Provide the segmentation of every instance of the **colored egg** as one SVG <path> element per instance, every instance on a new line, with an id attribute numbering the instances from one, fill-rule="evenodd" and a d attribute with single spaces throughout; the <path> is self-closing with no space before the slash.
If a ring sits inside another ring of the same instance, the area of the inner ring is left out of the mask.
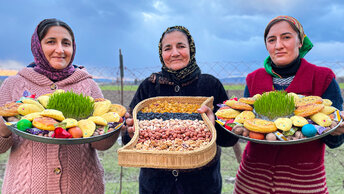
<path id="1" fill-rule="evenodd" d="M 317 130 L 314 125 L 310 124 L 307 124 L 303 126 L 301 130 L 302 134 L 307 137 L 312 137 L 316 135 L 317 131 Z"/>
<path id="2" fill-rule="evenodd" d="M 31 121 L 30 121 L 26 119 L 21 119 L 21 120 L 17 122 L 17 129 L 21 131 L 25 131 L 27 129 L 32 127 L 32 125 Z"/>

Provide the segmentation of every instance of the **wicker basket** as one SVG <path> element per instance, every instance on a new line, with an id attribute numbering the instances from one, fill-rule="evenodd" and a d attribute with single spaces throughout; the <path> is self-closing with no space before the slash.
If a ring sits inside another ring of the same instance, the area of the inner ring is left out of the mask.
<path id="1" fill-rule="evenodd" d="M 200 167 L 205 165 L 213 159 L 216 153 L 216 131 L 213 125 L 206 115 L 205 113 L 201 114 L 203 120 L 212 134 L 212 138 L 210 142 L 206 145 L 196 150 L 188 151 L 170 151 L 164 150 L 160 151 L 144 150 L 139 150 L 133 149 L 137 143 L 139 136 L 139 130 L 135 130 L 134 135 L 130 142 L 123 147 L 118 150 L 118 163 L 120 166 L 135 167 L 153 168 L 172 169 L 188 169 Z M 212 109 L 213 109 L 213 97 L 153 97 L 145 100 L 136 105 L 133 111 L 133 116 L 135 129 L 139 129 L 137 117 L 137 114 L 142 108 L 147 106 L 153 102 L 158 100 L 163 101 L 165 100 L 183 103 L 187 103 L 186 102 L 195 104 L 206 105 Z"/>

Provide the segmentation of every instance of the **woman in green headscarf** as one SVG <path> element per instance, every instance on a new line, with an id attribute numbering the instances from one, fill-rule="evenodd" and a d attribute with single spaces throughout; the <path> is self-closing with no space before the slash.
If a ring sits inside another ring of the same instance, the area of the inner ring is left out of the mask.
<path id="1" fill-rule="evenodd" d="M 333 133 L 321 139 L 301 144 L 285 145 L 272 145 L 249 142 L 246 147 L 243 156 L 237 175 L 234 193 L 316 193 L 320 194 L 327 193 L 326 178 L 324 163 L 325 144 L 331 148 L 339 147 L 344 141 L 343 130 L 342 125 Z M 314 65 L 308 62 L 303 58 L 313 46 L 309 39 L 304 33 L 302 25 L 294 18 L 289 16 L 278 16 L 269 22 L 265 30 L 264 39 L 269 55 L 264 62 L 264 68 L 261 68 L 249 74 L 246 79 L 245 98 L 273 90 L 283 90 L 307 96 L 320 96 L 324 99 L 329 99 L 334 103 L 331 105 L 342 111 L 343 100 L 340 89 L 335 79 L 335 76 L 331 69 Z"/>

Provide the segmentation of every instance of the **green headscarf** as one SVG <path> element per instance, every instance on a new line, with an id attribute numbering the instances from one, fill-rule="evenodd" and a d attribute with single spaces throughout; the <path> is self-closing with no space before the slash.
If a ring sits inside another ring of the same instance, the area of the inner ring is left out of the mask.
<path id="1" fill-rule="evenodd" d="M 273 22 L 277 20 L 284 20 L 291 24 L 298 29 L 300 36 L 302 46 L 299 50 L 299 57 L 302 58 L 312 49 L 313 45 L 311 41 L 309 39 L 305 34 L 302 26 L 296 19 L 290 16 L 277 16 L 268 23 L 267 28 Z M 275 77 L 280 77 L 272 71 L 272 67 L 271 65 L 272 61 L 270 56 L 268 56 L 264 61 L 264 67 L 267 73 Z"/>

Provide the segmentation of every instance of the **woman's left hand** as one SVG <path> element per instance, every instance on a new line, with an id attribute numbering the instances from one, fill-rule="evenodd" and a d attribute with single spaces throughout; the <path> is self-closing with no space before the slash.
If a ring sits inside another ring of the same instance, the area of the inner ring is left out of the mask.
<path id="1" fill-rule="evenodd" d="M 344 120 L 331 134 L 331 135 L 336 136 L 344 134 Z M 341 111 L 340 114 L 342 118 L 343 120 L 344 118 L 344 111 Z"/>
<path id="2" fill-rule="evenodd" d="M 215 117 L 213 111 L 207 106 L 203 105 L 201 108 L 197 109 L 198 113 L 205 113 L 209 119 L 212 123 L 214 126 L 215 124 Z"/>

